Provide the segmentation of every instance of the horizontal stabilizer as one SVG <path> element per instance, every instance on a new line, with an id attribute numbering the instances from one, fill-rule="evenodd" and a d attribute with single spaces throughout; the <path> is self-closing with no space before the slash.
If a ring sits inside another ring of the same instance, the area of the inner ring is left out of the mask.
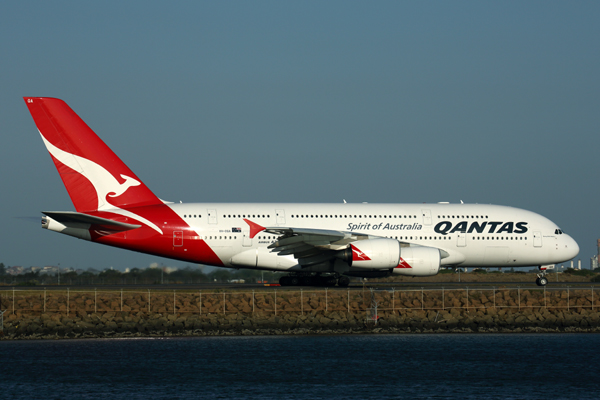
<path id="1" fill-rule="evenodd" d="M 75 223 L 95 225 L 112 231 L 125 231 L 140 228 L 141 225 L 132 224 L 121 222 L 77 212 L 65 211 L 59 212 L 54 211 L 50 212 L 42 212 L 43 214 L 62 224 L 67 226 Z"/>

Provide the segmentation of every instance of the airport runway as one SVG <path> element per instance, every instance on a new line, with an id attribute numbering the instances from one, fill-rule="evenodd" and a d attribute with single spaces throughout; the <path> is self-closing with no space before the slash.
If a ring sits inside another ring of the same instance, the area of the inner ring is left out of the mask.
<path id="1" fill-rule="evenodd" d="M 33 286 L 20 286 L 0 285 L 0 291 L 25 290 L 91 290 L 95 289 L 105 291 L 125 290 L 130 291 L 144 291 L 148 290 L 155 291 L 171 291 L 175 290 L 188 291 L 203 290 L 212 291 L 221 290 L 244 291 L 259 290 L 263 291 L 274 290 L 321 290 L 326 288 L 319 286 L 271 286 L 264 284 L 207 283 L 198 284 L 161 284 L 151 285 L 145 284 L 105 285 L 63 285 Z M 451 289 L 490 289 L 494 287 L 515 288 L 542 289 L 533 282 L 366 282 L 365 284 L 353 282 L 349 285 L 349 289 L 372 288 L 382 290 L 389 290 L 393 289 L 402 290 L 419 289 L 423 288 L 431 290 L 446 288 Z M 551 282 L 545 288 L 550 289 L 565 289 L 569 287 L 578 288 L 598 288 L 600 283 L 586 282 Z M 347 288 L 329 287 L 328 290 L 347 290 Z"/>

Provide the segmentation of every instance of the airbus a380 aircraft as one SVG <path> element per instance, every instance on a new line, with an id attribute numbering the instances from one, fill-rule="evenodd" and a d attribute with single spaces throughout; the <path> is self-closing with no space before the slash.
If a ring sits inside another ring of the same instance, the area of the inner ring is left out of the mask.
<path id="1" fill-rule="evenodd" d="M 279 281 L 283 285 L 349 285 L 349 276 L 376 277 L 395 275 L 430 276 L 437 274 L 441 267 L 499 267 L 540 266 L 537 285 L 547 285 L 545 274 L 548 266 L 572 259 L 580 252 L 577 243 L 550 220 L 533 212 L 505 206 L 470 204 L 364 204 L 173 203 L 160 200 L 61 99 L 25 96 L 25 101 L 75 207 L 76 211 L 43 212 L 42 228 L 103 244 L 179 260 L 221 267 L 258 269 L 290 272 Z"/>

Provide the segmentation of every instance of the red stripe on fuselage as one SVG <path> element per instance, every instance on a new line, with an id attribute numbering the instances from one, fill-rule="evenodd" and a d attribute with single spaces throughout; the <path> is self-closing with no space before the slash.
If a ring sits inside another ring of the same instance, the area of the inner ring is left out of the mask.
<path id="1" fill-rule="evenodd" d="M 155 224 L 162 230 L 162 234 L 138 220 L 108 211 L 101 211 L 89 212 L 88 214 L 112 219 L 116 221 L 142 225 L 142 227 L 128 231 L 104 235 L 107 231 L 98 230 L 93 225 L 90 229 L 93 241 L 112 246 L 190 262 L 216 266 L 224 266 L 221 260 L 205 241 L 201 239 L 197 232 L 191 227 L 167 205 L 158 205 L 128 208 L 124 209 L 148 220 Z M 183 246 L 173 246 L 174 231 L 183 231 Z"/>

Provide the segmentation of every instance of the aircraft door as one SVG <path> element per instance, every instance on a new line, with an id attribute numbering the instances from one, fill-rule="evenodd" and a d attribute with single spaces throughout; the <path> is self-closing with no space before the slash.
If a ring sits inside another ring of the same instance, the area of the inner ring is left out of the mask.
<path id="1" fill-rule="evenodd" d="M 250 232 L 249 228 L 243 228 L 242 230 L 243 246 L 246 247 L 250 247 L 252 244 L 252 240 L 250 237 Z"/>
<path id="2" fill-rule="evenodd" d="M 533 246 L 536 247 L 542 247 L 542 237 L 541 232 L 537 231 L 533 232 Z"/>
<path id="3" fill-rule="evenodd" d="M 208 209 L 207 212 L 208 216 L 208 220 L 209 224 L 217 224 L 217 214 L 215 209 Z"/>
<path id="4" fill-rule="evenodd" d="M 427 226 L 431 225 L 432 220 L 431 217 L 431 211 L 427 209 L 428 210 L 424 209 L 420 211 L 422 211 L 423 221 L 423 225 Z"/>
<path id="5" fill-rule="evenodd" d="M 285 211 L 282 209 L 277 209 L 276 212 L 276 221 L 277 225 L 285 225 L 286 222 L 285 217 Z"/>
<path id="6" fill-rule="evenodd" d="M 457 232 L 457 247 L 466 247 L 466 233 L 464 232 Z"/>
<path id="7" fill-rule="evenodd" d="M 183 246 L 183 231 L 173 231 L 173 246 L 175 247 L 179 247 Z"/>

